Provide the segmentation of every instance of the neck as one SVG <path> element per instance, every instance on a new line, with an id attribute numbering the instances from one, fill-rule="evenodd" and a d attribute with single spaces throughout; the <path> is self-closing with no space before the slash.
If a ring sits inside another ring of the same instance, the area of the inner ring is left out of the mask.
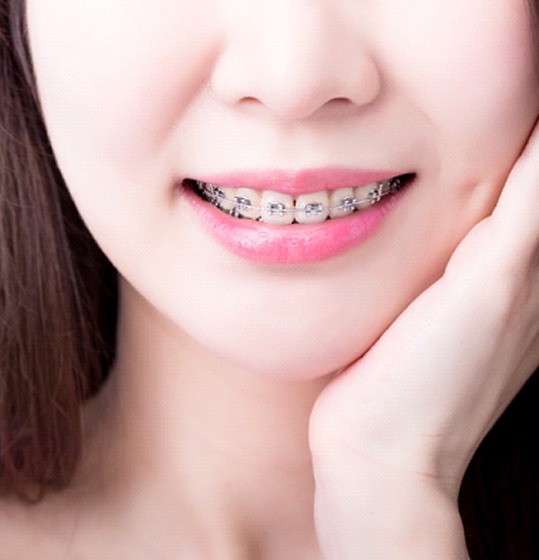
<path id="1" fill-rule="evenodd" d="M 222 550 L 276 550 L 267 557 L 290 557 L 290 547 L 309 549 L 314 541 L 313 503 L 314 487 L 308 443 L 308 420 L 313 404 L 329 378 L 300 382 L 264 377 L 242 370 L 209 354 L 155 311 L 130 288 L 124 285 L 120 319 L 117 361 L 109 382 L 93 409 L 93 417 L 98 418 L 107 439 L 106 477 L 117 492 L 151 496 L 151 501 L 162 500 L 161 509 L 169 515 L 172 507 L 183 527 L 191 527 L 190 535 L 200 534 L 205 543 L 219 551 L 219 558 L 238 558 L 265 557 L 260 552 L 224 555 Z M 102 435 L 95 438 L 103 449 Z"/>

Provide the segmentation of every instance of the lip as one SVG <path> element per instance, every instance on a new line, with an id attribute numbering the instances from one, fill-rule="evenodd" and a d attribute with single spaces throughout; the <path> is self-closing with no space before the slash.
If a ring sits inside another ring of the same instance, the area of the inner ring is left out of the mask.
<path id="1" fill-rule="evenodd" d="M 416 179 L 414 178 L 399 191 L 383 199 L 365 210 L 355 212 L 346 217 L 327 220 L 319 224 L 301 225 L 274 225 L 252 220 L 241 220 L 228 215 L 200 198 L 193 189 L 181 184 L 178 187 L 180 193 L 193 209 L 203 228 L 223 247 L 242 258 L 261 264 L 306 264 L 333 258 L 363 243 L 377 231 L 383 224 L 387 215 L 397 206 L 402 197 Z M 345 173 L 336 178 L 332 177 L 330 186 L 328 186 L 329 178 L 324 172 L 317 177 L 326 176 L 325 188 L 337 188 L 352 175 Z M 238 186 L 237 178 L 253 176 L 241 173 L 225 176 L 213 177 L 218 185 L 227 186 L 228 181 L 223 182 L 223 178 L 230 177 L 234 182 L 228 184 Z M 308 174 L 294 173 L 287 176 L 294 179 L 285 184 L 286 189 L 296 189 L 300 183 L 297 178 L 303 180 Z M 257 173 L 257 177 L 266 177 L 266 184 L 276 184 L 277 179 L 269 175 Z M 371 177 L 370 172 L 355 172 L 354 177 Z M 307 185 L 311 192 L 321 186 L 320 181 L 317 186 Z M 206 182 L 212 182 L 209 177 L 199 178 Z M 383 175 L 383 179 L 399 175 Z M 257 188 L 261 188 L 261 181 L 257 181 Z M 300 192 L 308 192 L 303 187 Z M 279 172 L 278 177 L 286 176 Z"/>
<path id="2" fill-rule="evenodd" d="M 365 185 L 374 182 L 383 181 L 403 174 L 403 170 L 361 170 L 350 168 L 329 167 L 320 169 L 286 170 L 258 170 L 209 175 L 197 175 L 197 180 L 218 185 L 223 187 L 236 188 L 251 188 L 259 190 L 269 190 L 286 194 L 293 196 L 346 187 L 353 187 Z"/>

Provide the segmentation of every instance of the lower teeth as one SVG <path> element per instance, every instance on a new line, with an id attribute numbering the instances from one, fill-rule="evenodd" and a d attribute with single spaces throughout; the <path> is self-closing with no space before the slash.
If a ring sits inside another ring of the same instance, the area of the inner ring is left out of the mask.
<path id="1" fill-rule="evenodd" d="M 264 212 L 268 216 L 292 216 L 292 223 L 299 223 L 296 218 L 297 214 L 317 216 L 324 214 L 328 217 L 318 223 L 330 219 L 337 219 L 361 210 L 377 203 L 383 198 L 396 192 L 413 176 L 409 174 L 399 176 L 389 180 L 378 183 L 377 187 L 368 192 L 364 198 L 344 197 L 337 206 L 325 206 L 320 203 L 310 203 L 303 208 L 289 207 L 278 201 L 267 201 L 264 207 L 252 205 L 250 200 L 237 195 L 233 200 L 226 198 L 223 191 L 216 185 L 199 181 L 194 181 L 195 191 L 204 199 L 225 213 L 235 218 L 260 221 L 265 221 L 261 218 L 250 218 L 244 214 Z"/>

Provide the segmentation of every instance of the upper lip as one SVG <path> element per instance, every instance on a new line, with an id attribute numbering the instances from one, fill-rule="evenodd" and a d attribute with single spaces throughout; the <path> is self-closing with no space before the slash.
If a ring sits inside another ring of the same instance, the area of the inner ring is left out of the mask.
<path id="1" fill-rule="evenodd" d="M 205 175 L 190 178 L 224 187 L 235 188 L 248 187 L 259 190 L 269 190 L 291 195 L 305 194 L 346 187 L 353 187 L 360 186 L 375 182 L 387 180 L 404 174 L 406 172 L 395 170 L 384 170 L 362 169 L 335 167 L 316 169 L 288 170 L 258 170 L 242 171 Z"/>

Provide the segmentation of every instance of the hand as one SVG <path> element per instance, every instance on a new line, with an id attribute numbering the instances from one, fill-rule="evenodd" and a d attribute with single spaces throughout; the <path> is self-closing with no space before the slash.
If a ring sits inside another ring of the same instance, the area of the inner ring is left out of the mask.
<path id="1" fill-rule="evenodd" d="M 535 130 L 509 176 L 494 212 L 471 230 L 451 257 L 443 276 L 423 293 L 399 316 L 369 352 L 335 379 L 321 395 L 311 415 L 310 436 L 317 487 L 316 509 L 317 527 L 323 549 L 329 560 L 433 558 L 437 560 L 467 558 L 456 505 L 460 484 L 466 468 L 479 443 L 539 363 L 539 130 Z"/>

